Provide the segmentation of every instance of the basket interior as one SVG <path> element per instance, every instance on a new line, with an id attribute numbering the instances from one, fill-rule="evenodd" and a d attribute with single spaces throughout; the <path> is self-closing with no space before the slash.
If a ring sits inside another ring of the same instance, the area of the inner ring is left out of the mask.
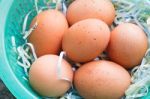
<path id="1" fill-rule="evenodd" d="M 35 93 L 30 86 L 27 80 L 24 79 L 25 75 L 23 68 L 18 65 L 17 62 L 17 54 L 14 52 L 13 47 L 11 41 L 11 37 L 14 36 L 16 41 L 17 46 L 24 44 L 25 41 L 23 39 L 21 34 L 22 30 L 22 26 L 23 24 L 24 18 L 28 12 L 35 8 L 34 4 L 34 0 L 14 0 L 11 6 L 11 9 L 9 11 L 6 22 L 5 31 L 4 38 L 5 36 L 4 44 L 5 42 L 5 48 L 6 52 L 7 60 L 9 63 L 9 65 L 15 75 L 17 79 L 23 86 L 24 87 L 29 91 L 30 91 L 31 94 L 36 96 L 37 97 L 41 97 Z M 32 13 L 29 18 L 29 21 L 27 26 L 28 28 L 31 21 L 36 14 L 37 13 Z M 41 6 L 45 3 L 41 2 L 44 0 L 39 0 L 40 2 L 39 1 L 39 6 Z"/>
<path id="2" fill-rule="evenodd" d="M 35 96 L 40 98 L 40 96 L 32 90 L 32 89 L 29 84 L 27 80 L 24 79 L 25 75 L 23 68 L 21 67 L 16 63 L 17 59 L 17 54 L 14 52 L 13 47 L 11 41 L 11 37 L 14 36 L 15 36 L 17 46 L 24 44 L 25 41 L 23 39 L 21 34 L 22 30 L 22 26 L 23 24 L 24 18 L 28 12 L 32 10 L 33 8 L 34 10 L 34 0 L 13 0 L 13 4 L 11 6 L 11 10 L 10 8 L 9 13 L 7 17 L 5 29 L 5 35 L 4 33 L 5 39 L 4 44 L 5 42 L 5 47 L 7 58 L 8 63 L 9 61 L 9 65 L 15 75 L 17 79 L 22 85 L 24 87 L 33 95 L 35 95 Z M 28 26 L 28 28 L 31 21 L 36 14 L 37 13 L 33 13 L 29 18 Z M 39 0 L 39 4 L 37 5 L 42 6 L 44 5 L 44 4 L 43 0 Z M 150 95 L 147 95 L 149 96 L 142 98 L 145 99 L 150 99 Z"/>

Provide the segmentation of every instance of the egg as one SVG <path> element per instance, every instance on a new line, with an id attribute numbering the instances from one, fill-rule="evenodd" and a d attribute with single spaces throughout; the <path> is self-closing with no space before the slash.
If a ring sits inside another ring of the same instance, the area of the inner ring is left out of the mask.
<path id="1" fill-rule="evenodd" d="M 130 23 L 123 23 L 119 25 L 111 32 L 111 34 L 110 41 L 107 49 L 108 53 L 108 55 L 112 61 L 113 61 L 119 64 L 128 69 L 140 64 L 142 59 L 143 58 L 148 47 L 148 40 L 145 33 L 144 32 L 141 28 L 134 24 Z"/>
<path id="2" fill-rule="evenodd" d="M 86 62 L 90 61 L 95 58 L 103 52 L 107 46 L 107 45 L 109 41 L 110 35 L 110 31 L 107 25 L 107 24 L 100 20 L 96 19 L 86 19 L 76 23 L 69 28 L 64 35 L 62 43 L 62 47 L 68 57 L 75 62 Z"/>
<path id="3" fill-rule="evenodd" d="M 67 19 L 70 25 L 71 25 L 79 21 L 89 18 L 96 18 L 102 20 L 109 25 L 111 25 L 115 17 L 115 9 L 112 3 L 110 2 L 112 1 L 106 0 L 76 0 L 68 7 L 67 14 Z"/>
<path id="4" fill-rule="evenodd" d="M 73 77 L 73 71 L 70 64 L 65 60 L 63 59 L 61 64 L 61 68 L 57 68 L 59 67 L 57 66 L 59 57 L 56 55 L 45 55 L 43 56 L 38 58 L 32 65 L 29 71 L 29 81 L 32 88 L 38 93 L 43 96 L 48 97 L 56 97 L 64 95 L 68 90 L 71 86 L 71 84 Z M 62 79 L 59 78 L 59 76 L 60 74 Z M 68 81 L 66 80 L 64 79 L 68 79 Z"/>
<path id="5" fill-rule="evenodd" d="M 50 54 L 58 54 L 61 49 L 61 44 L 63 35 L 68 28 L 68 24 L 66 19 L 64 15 L 60 12 L 56 10 L 46 10 L 44 11 L 43 11 L 34 18 L 31 24 L 31 28 L 35 23 L 36 22 L 37 22 L 37 26 L 36 28 L 31 34 L 28 39 L 30 43 L 32 43 L 34 46 L 37 56 L 39 57 L 43 55 Z"/>
<path id="6" fill-rule="evenodd" d="M 74 85 L 80 95 L 84 97 L 84 99 L 121 99 L 121 98 L 124 94 L 126 90 L 129 86 L 131 82 L 131 78 L 129 74 L 124 68 L 119 65 L 115 63 L 110 61 L 101 60 L 99 61 L 95 61 L 87 63 L 83 65 L 75 72 L 74 81 Z"/>

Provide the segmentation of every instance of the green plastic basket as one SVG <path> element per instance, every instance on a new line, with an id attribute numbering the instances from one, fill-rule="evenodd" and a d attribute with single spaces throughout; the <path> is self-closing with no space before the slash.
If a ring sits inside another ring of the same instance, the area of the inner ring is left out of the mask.
<path id="1" fill-rule="evenodd" d="M 17 45 L 21 45 L 25 42 L 24 41 L 21 34 L 22 26 L 25 15 L 34 7 L 34 0 L 0 0 L 0 76 L 1 78 L 12 93 L 16 98 L 21 99 L 38 99 L 42 98 L 32 90 L 27 80 L 23 79 L 23 76 L 25 76 L 23 69 L 19 66 L 18 66 L 16 62 L 17 60 L 17 56 L 14 52 L 12 48 L 11 40 L 11 36 L 15 36 Z M 146 97 L 143 98 L 145 99 L 150 99 L 150 94 Z M 39 4 L 40 5 L 42 6 L 43 4 L 42 0 L 38 0 L 40 1 Z M 31 19 L 35 16 L 33 13 L 32 18 L 31 16 L 29 20 L 33 20 Z M 28 25 L 29 27 L 29 22 Z"/>
<path id="2" fill-rule="evenodd" d="M 24 72 L 22 67 L 18 66 L 16 62 L 17 62 L 17 55 L 12 48 L 11 40 L 11 36 L 15 36 L 16 42 L 17 45 L 21 45 L 25 42 L 24 41 L 21 34 L 22 26 L 24 18 L 27 13 L 34 8 L 34 0 L 0 0 L 0 76 L 1 78 L 12 93 L 16 98 L 21 99 L 35 99 L 42 98 L 34 92 L 31 88 L 27 80 L 23 79 L 23 76 L 25 76 Z M 41 1 L 43 0 L 39 0 L 39 6 L 45 4 Z M 29 20 L 31 20 L 35 14 L 33 14 L 30 18 Z M 29 22 L 28 25 L 29 27 Z"/>

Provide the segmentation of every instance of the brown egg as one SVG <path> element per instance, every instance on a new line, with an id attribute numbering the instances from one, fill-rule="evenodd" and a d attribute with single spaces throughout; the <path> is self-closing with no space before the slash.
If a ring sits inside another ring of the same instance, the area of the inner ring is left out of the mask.
<path id="1" fill-rule="evenodd" d="M 74 83 L 75 87 L 81 96 L 82 96 L 86 99 L 121 99 L 121 98 L 124 94 L 127 88 L 129 87 L 131 80 L 130 80 L 131 78 L 129 74 L 124 68 L 117 64 L 113 62 L 101 60 L 99 61 L 95 61 L 87 63 L 82 66 L 75 72 Z"/>
<path id="2" fill-rule="evenodd" d="M 69 28 L 67 32 L 64 35 L 62 45 L 63 50 L 65 51 L 68 57 L 72 60 L 76 62 L 86 62 L 91 60 L 95 58 L 104 51 L 107 46 L 107 45 L 109 41 L 110 35 L 110 31 L 107 25 L 103 21 L 96 19 L 85 19 L 87 20 L 83 20 L 79 22 L 78 22 Z"/>
<path id="3" fill-rule="evenodd" d="M 146 36 L 142 29 L 140 28 L 136 25 L 129 23 L 122 23 L 113 30 L 111 34 L 110 42 L 107 49 L 109 57 L 111 58 L 111 60 L 123 66 L 128 69 L 129 68 L 131 68 L 139 64 L 144 56 L 146 51 L 148 47 L 148 41 Z"/>
<path id="4" fill-rule="evenodd" d="M 64 95 L 68 90 L 71 86 L 71 83 L 68 83 L 70 82 L 59 78 L 58 76 L 61 75 L 62 78 L 66 78 L 72 81 L 73 76 L 73 72 L 71 66 L 67 61 L 63 60 L 62 61 L 61 68 L 59 68 L 61 71 L 61 73 L 59 72 L 57 64 L 58 62 L 59 57 L 55 55 L 46 55 L 37 59 L 32 65 L 29 72 L 29 81 L 33 89 L 41 95 L 43 96 L 52 97 L 56 97 Z"/>
<path id="5" fill-rule="evenodd" d="M 61 43 L 64 32 L 68 29 L 68 24 L 66 19 L 64 15 L 60 12 L 56 10 L 48 10 L 44 11 L 37 15 L 33 20 L 31 26 L 33 26 L 37 21 L 37 28 L 33 31 L 29 37 L 29 42 L 30 42 L 34 45 L 37 56 L 41 56 L 47 54 L 58 54 L 61 48 Z"/>
<path id="6" fill-rule="evenodd" d="M 111 1 L 107 0 L 76 0 L 71 4 L 70 5 L 67 11 L 67 19 L 70 25 L 71 25 L 79 21 L 89 18 L 97 18 L 102 20 L 109 25 L 111 25 L 115 17 L 115 10 L 113 4 L 112 5 Z"/>

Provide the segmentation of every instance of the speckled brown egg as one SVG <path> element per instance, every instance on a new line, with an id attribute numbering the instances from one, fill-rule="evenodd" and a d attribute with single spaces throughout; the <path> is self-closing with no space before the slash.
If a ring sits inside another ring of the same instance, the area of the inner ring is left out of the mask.
<path id="1" fill-rule="evenodd" d="M 37 26 L 36 28 L 31 34 L 28 39 L 30 43 L 32 43 L 34 46 L 36 53 L 38 57 L 46 54 L 58 54 L 61 48 L 61 44 L 63 35 L 68 28 L 68 24 L 66 19 L 64 15 L 60 12 L 56 10 L 46 10 L 40 13 L 34 18 L 32 22 L 31 27 L 36 23 L 34 22 L 37 22 Z"/>
<path id="2" fill-rule="evenodd" d="M 87 19 L 76 23 L 70 27 L 66 33 L 64 35 L 62 45 L 63 50 L 65 51 L 68 57 L 72 60 L 76 62 L 86 62 L 90 61 L 95 58 L 103 52 L 107 46 L 107 45 L 109 41 L 110 35 L 110 31 L 107 25 L 107 24 L 100 20 L 96 19 Z"/>
<path id="3" fill-rule="evenodd" d="M 144 32 L 141 28 L 134 24 L 130 23 L 123 23 L 119 25 L 111 32 L 111 34 L 110 41 L 107 49 L 108 53 L 108 55 L 112 61 L 113 61 L 119 64 L 128 69 L 131 68 L 132 68 L 137 65 L 139 65 L 143 58 L 148 47 L 148 40 L 145 33 Z"/>
<path id="4" fill-rule="evenodd" d="M 29 80 L 30 84 L 35 91 L 39 94 L 46 97 L 56 97 L 64 95 L 68 90 L 71 86 L 71 84 L 73 77 L 73 71 L 70 64 L 65 60 L 63 59 L 61 63 L 61 67 L 58 67 L 58 62 L 59 56 L 55 55 L 44 55 L 36 60 L 32 65 L 29 72 Z M 67 81 L 65 80 L 63 79 L 67 79 Z"/>
<path id="5" fill-rule="evenodd" d="M 99 60 L 101 61 L 95 61 L 87 63 L 82 66 L 75 72 L 74 83 L 75 87 L 80 95 L 86 99 L 121 99 L 121 98 L 124 94 L 128 87 L 129 87 L 131 80 L 130 80 L 131 78 L 129 74 L 124 68 L 117 64 L 113 62 L 109 61 Z"/>
<path id="6" fill-rule="evenodd" d="M 76 0 L 71 4 L 70 5 L 67 11 L 67 19 L 70 25 L 71 25 L 79 21 L 89 18 L 96 18 L 102 20 L 109 25 L 111 25 L 115 17 L 115 10 L 113 5 L 110 0 Z"/>

